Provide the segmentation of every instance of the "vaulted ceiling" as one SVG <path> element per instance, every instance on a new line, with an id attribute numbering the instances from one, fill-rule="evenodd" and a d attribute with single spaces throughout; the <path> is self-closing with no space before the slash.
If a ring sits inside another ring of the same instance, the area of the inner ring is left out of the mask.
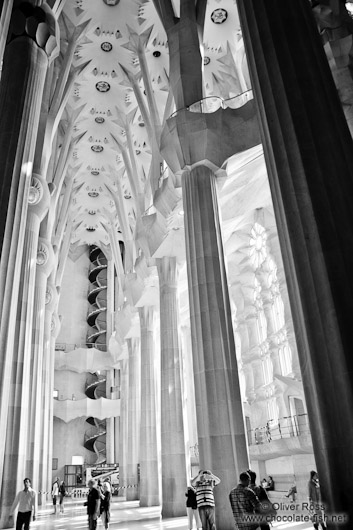
<path id="1" fill-rule="evenodd" d="M 71 242 L 75 247 L 87 244 L 108 247 L 114 239 L 127 240 L 136 238 L 142 216 L 155 212 L 153 194 L 164 179 L 171 174 L 151 138 L 151 130 L 158 122 L 161 128 L 166 120 L 176 109 L 169 86 L 169 62 L 167 37 L 152 0 L 67 0 L 60 17 L 61 55 L 58 62 L 62 68 L 71 51 L 74 55 L 71 69 L 72 89 L 68 98 L 57 146 L 58 152 L 70 141 L 69 163 L 61 200 L 65 200 L 64 193 L 70 194 L 69 216 L 71 229 Z M 235 0 L 208 0 L 203 35 L 203 71 L 204 95 L 228 99 L 250 88 Z M 170 227 L 179 228 L 180 222 L 181 200 L 168 216 L 161 241 Z M 175 17 L 179 16 L 179 0 L 172 0 Z M 220 99 L 210 100 L 208 104 L 217 106 Z"/>

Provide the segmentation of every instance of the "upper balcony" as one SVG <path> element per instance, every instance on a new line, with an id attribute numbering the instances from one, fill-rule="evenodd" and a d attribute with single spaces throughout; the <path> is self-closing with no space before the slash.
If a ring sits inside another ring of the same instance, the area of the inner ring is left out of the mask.
<path id="1" fill-rule="evenodd" d="M 309 421 L 306 413 L 282 418 L 276 421 L 271 420 L 265 425 L 247 432 L 250 456 L 254 460 L 263 460 L 296 454 L 307 454 L 313 452 L 310 430 Z"/>

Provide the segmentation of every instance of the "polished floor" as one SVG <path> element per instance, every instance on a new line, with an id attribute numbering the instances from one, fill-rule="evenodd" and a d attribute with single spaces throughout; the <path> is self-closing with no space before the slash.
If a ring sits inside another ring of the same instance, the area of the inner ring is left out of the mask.
<path id="1" fill-rule="evenodd" d="M 161 519 L 160 512 L 160 507 L 139 508 L 138 501 L 125 501 L 124 498 L 113 498 L 111 514 L 111 522 L 109 526 L 111 530 L 188 530 L 187 518 L 183 517 L 170 519 Z M 31 529 L 40 528 L 43 530 L 73 530 L 88 529 L 87 522 L 86 509 L 83 505 L 85 499 L 67 499 L 65 505 L 64 514 L 60 514 L 52 515 L 53 509 L 52 505 L 48 502 L 45 507 L 40 507 L 36 522 L 31 522 Z M 313 528 L 310 523 L 299 523 L 277 522 L 272 527 L 277 530 L 307 530 Z M 103 530 L 103 526 L 100 520 L 96 529 Z"/>

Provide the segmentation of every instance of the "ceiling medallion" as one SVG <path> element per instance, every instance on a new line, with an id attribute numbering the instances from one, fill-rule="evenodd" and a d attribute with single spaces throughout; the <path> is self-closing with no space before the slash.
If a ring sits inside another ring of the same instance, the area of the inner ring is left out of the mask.
<path id="1" fill-rule="evenodd" d="M 92 170 L 91 173 L 93 176 L 98 176 L 99 175 L 99 171 L 96 170 Z"/>
<path id="2" fill-rule="evenodd" d="M 87 227 L 86 230 L 90 232 L 94 232 L 95 230 L 95 228 L 93 227 Z"/>
<path id="3" fill-rule="evenodd" d="M 94 210 L 89 210 L 88 213 L 90 215 L 96 215 L 96 211 Z"/>
<path id="4" fill-rule="evenodd" d="M 95 84 L 97 91 L 104 93 L 109 91 L 110 89 L 110 84 L 105 81 L 100 81 Z"/>
<path id="5" fill-rule="evenodd" d="M 131 194 L 126 193 L 124 196 L 125 199 L 131 199 Z"/>
<path id="6" fill-rule="evenodd" d="M 115 6 L 121 1 L 119 0 L 103 0 L 104 3 L 109 6 Z"/>
<path id="7" fill-rule="evenodd" d="M 211 60 L 210 57 L 206 56 L 204 57 L 204 61 L 203 61 L 205 66 L 209 64 Z"/>
<path id="8" fill-rule="evenodd" d="M 99 196 L 99 193 L 95 191 L 90 191 L 92 192 L 88 192 L 88 196 L 95 198 Z"/>
<path id="9" fill-rule="evenodd" d="M 211 15 L 211 20 L 216 24 L 220 24 L 224 23 L 227 19 L 228 17 L 228 13 L 225 9 L 221 8 L 217 8 L 219 9 L 214 10 Z"/>
<path id="10" fill-rule="evenodd" d="M 95 122 L 99 124 L 101 124 L 105 122 L 105 119 L 102 117 L 99 116 L 95 118 Z"/>
<path id="11" fill-rule="evenodd" d="M 104 41 L 106 42 L 102 42 L 101 47 L 101 49 L 105 52 L 109 52 L 111 51 L 113 46 L 112 45 L 110 42 Z"/>
<path id="12" fill-rule="evenodd" d="M 154 51 L 152 55 L 153 55 L 153 57 L 157 58 L 161 56 L 161 52 L 157 50 L 155 51 Z"/>
<path id="13" fill-rule="evenodd" d="M 104 148 L 100 145 L 95 144 L 91 146 L 91 150 L 96 153 L 98 153 L 102 152 Z"/>

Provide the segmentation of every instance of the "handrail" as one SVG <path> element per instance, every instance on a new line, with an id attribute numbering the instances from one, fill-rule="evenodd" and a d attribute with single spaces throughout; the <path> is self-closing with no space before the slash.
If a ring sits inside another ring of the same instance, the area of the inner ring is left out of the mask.
<path id="1" fill-rule="evenodd" d="M 310 428 L 308 415 L 305 413 L 281 418 L 277 420 L 269 420 L 265 426 L 258 427 L 247 431 L 248 437 L 248 445 L 256 445 L 270 443 L 277 440 L 285 438 L 297 437 L 306 434 L 310 434 Z"/>

